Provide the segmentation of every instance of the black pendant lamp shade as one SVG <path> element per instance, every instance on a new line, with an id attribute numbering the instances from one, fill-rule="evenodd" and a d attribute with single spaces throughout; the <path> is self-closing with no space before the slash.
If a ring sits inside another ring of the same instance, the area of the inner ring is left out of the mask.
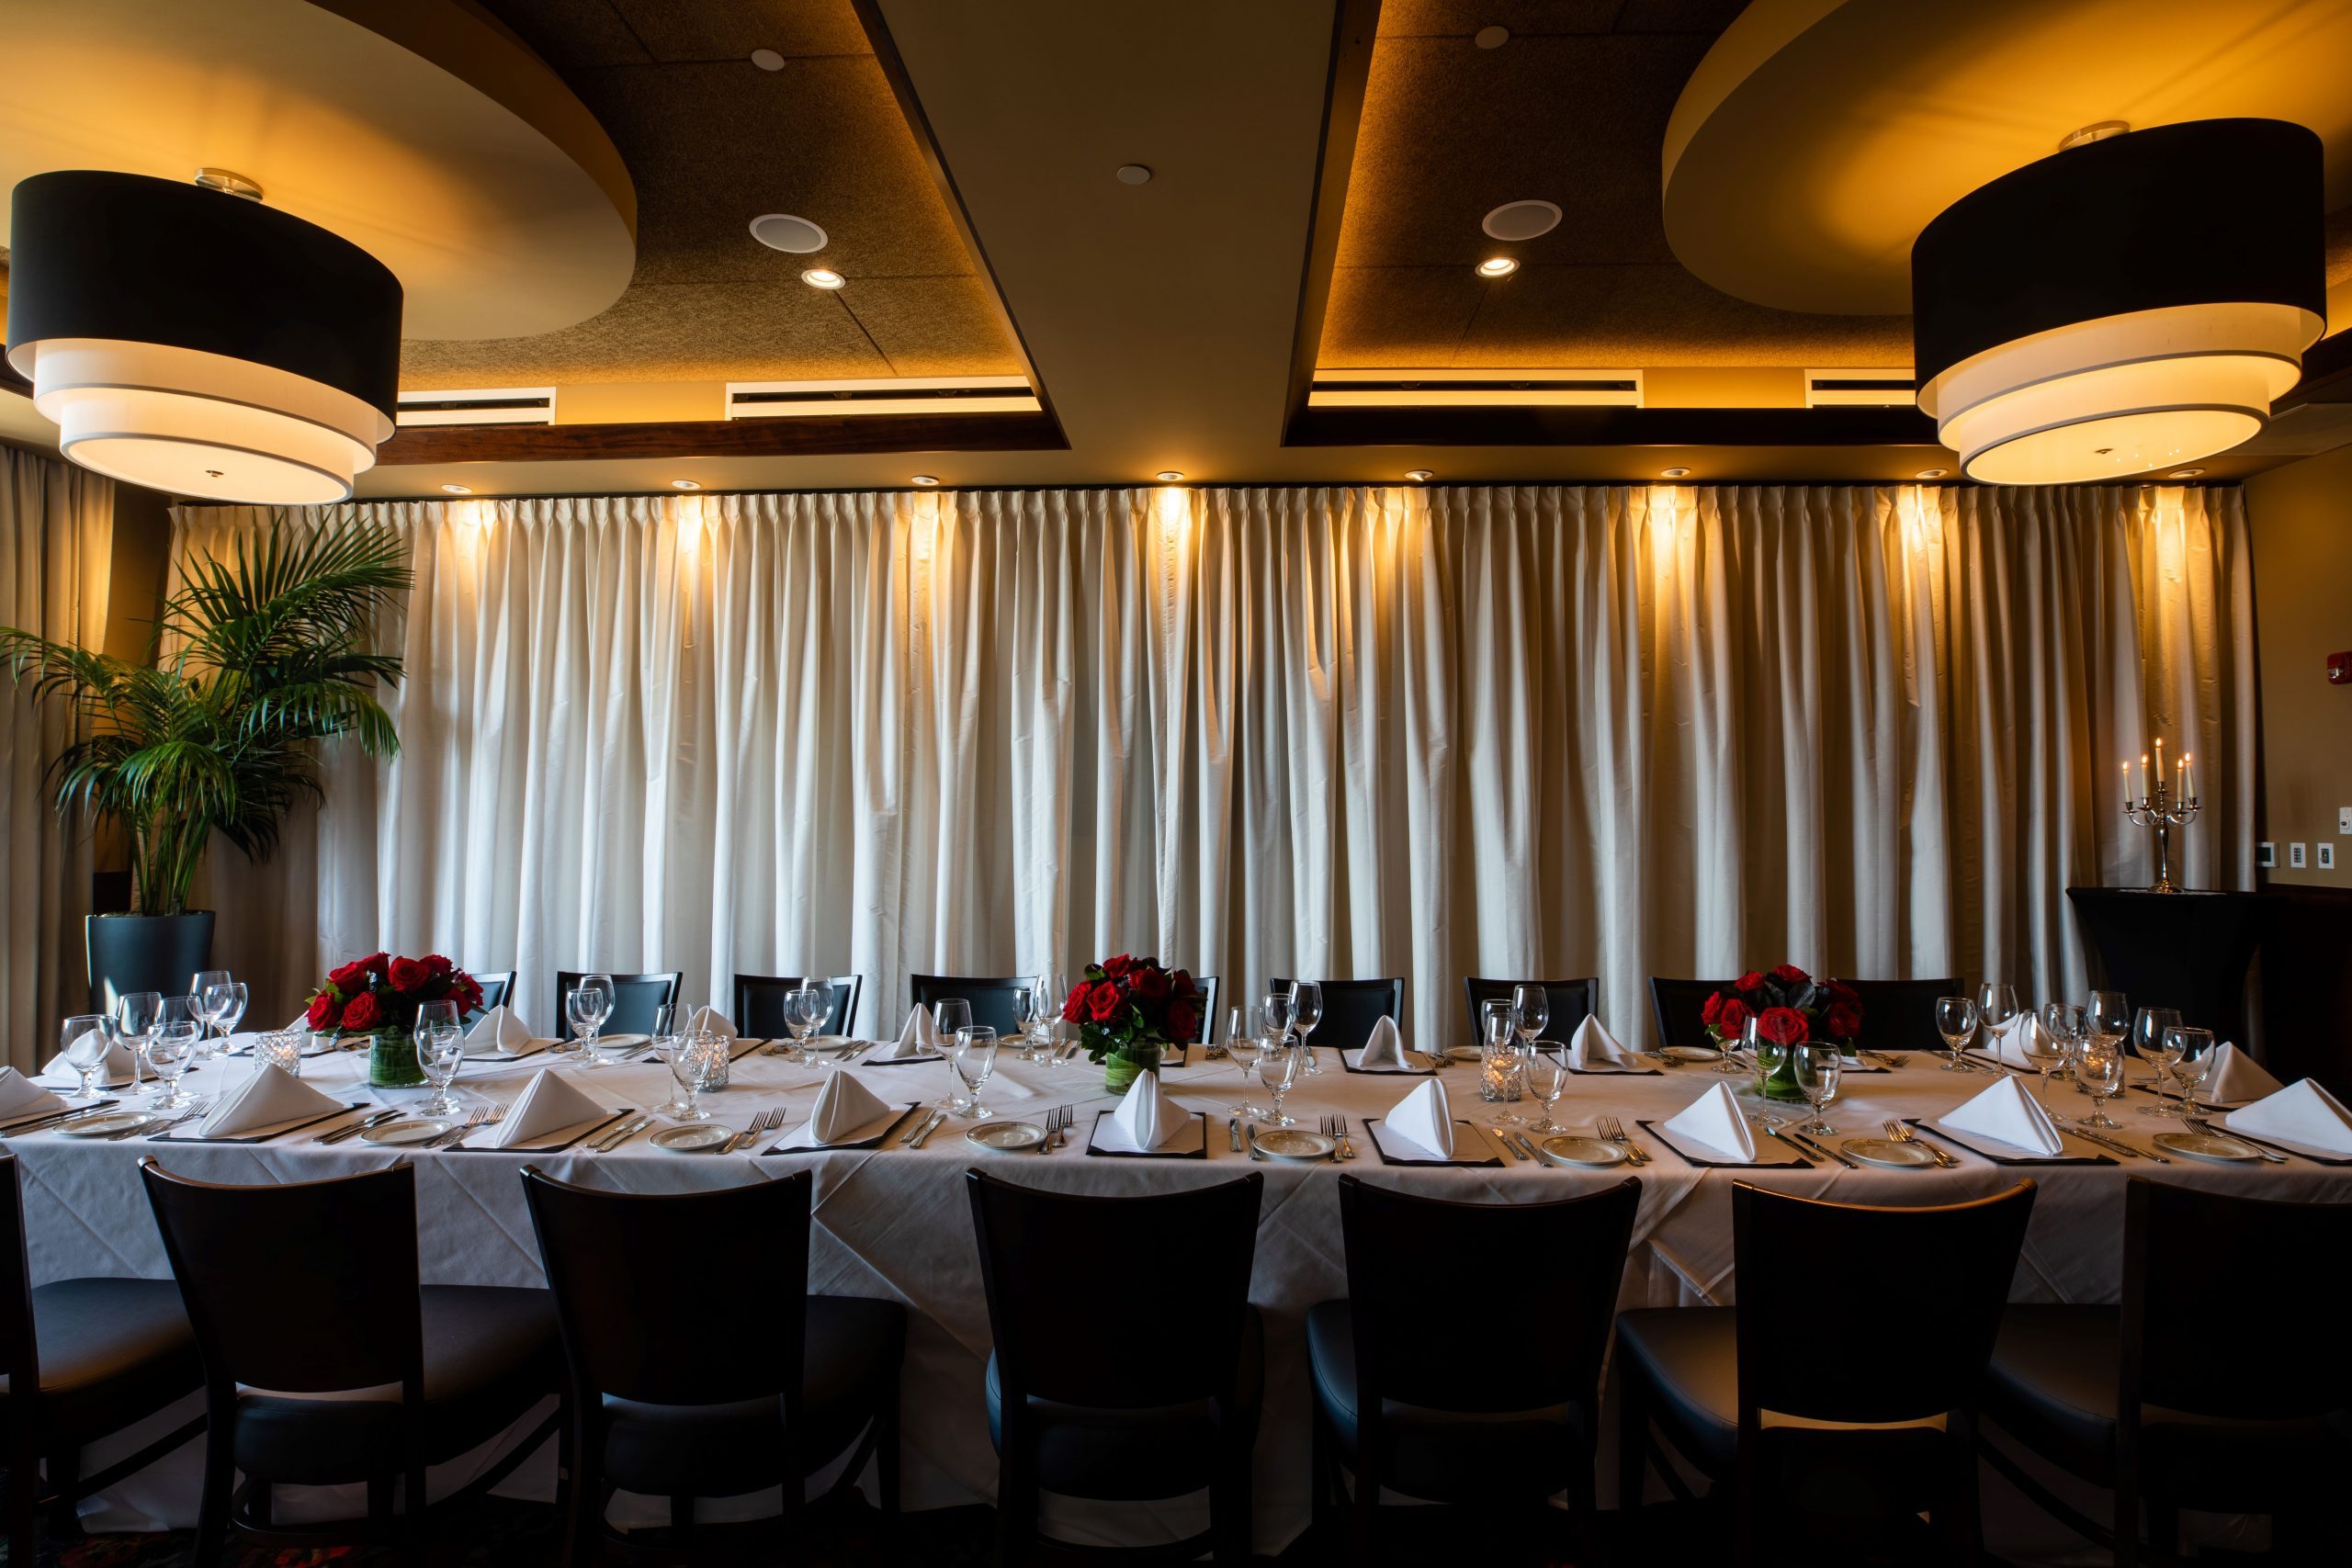
<path id="1" fill-rule="evenodd" d="M 59 171 L 24 179 L 13 192 L 7 359 L 34 386 L 36 406 L 60 426 L 62 449 L 75 461 L 111 476 L 176 494 L 265 503 L 308 504 L 344 500 L 395 425 L 402 291 L 395 275 L 362 249 L 317 226 L 235 194 L 110 171 Z"/>
<path id="2" fill-rule="evenodd" d="M 2311 130 L 2281 120 L 2242 118 L 2188 122 L 2092 140 L 2027 165 L 1960 199 L 1928 225 L 1912 248 L 1915 362 L 1922 403 L 1971 478 L 1989 482 L 2045 483 L 2127 477 L 2188 462 L 2235 446 L 2260 431 L 2274 400 L 2299 378 L 2301 355 L 2324 331 L 2323 144 Z"/>

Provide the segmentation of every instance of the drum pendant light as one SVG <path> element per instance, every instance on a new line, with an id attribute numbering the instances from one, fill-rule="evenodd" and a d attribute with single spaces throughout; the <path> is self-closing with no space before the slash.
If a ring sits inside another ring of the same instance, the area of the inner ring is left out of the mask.
<path id="1" fill-rule="evenodd" d="M 402 296 L 398 278 L 366 252 L 322 228 L 262 205 L 251 182 L 209 170 L 201 186 L 112 172 L 58 171 L 24 179 L 13 192 L 6 351 L 9 363 L 33 385 L 36 408 L 58 425 L 64 456 L 102 474 L 174 494 L 208 499 L 298 506 L 343 501 L 394 428 Z"/>
<path id="2" fill-rule="evenodd" d="M 1972 480 L 2034 485 L 2120 479 L 2180 465 L 2236 446 L 2261 431 L 2274 400 L 2299 379 L 2301 355 L 2324 331 L 2323 143 L 2308 128 L 2272 119 L 2212 119 L 2095 137 L 2010 173 L 1956 202 L 1926 226 L 1911 252 L 1918 400 Z"/>

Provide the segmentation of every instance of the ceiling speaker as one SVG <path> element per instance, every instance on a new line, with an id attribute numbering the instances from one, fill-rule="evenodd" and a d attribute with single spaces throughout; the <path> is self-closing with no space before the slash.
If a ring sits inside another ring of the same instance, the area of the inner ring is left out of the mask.
<path id="1" fill-rule="evenodd" d="M 1562 220 L 1562 209 L 1551 201 L 1529 199 L 1506 204 L 1488 212 L 1481 225 L 1487 234 L 1499 241 L 1513 242 L 1531 240 L 1548 232 Z"/>
<path id="2" fill-rule="evenodd" d="M 798 254 L 811 254 L 822 250 L 829 242 L 825 231 L 808 220 L 786 214 L 766 214 L 754 219 L 750 225 L 752 234 L 762 243 L 777 251 Z"/>

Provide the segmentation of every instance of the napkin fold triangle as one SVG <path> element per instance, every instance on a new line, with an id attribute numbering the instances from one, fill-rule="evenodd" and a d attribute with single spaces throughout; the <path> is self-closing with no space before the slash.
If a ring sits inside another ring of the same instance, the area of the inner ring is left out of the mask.
<path id="1" fill-rule="evenodd" d="M 2240 1050 L 2232 1043 L 2224 1042 L 2218 1046 L 2195 1093 L 2199 1100 L 2211 1104 L 2230 1104 L 2256 1100 L 2278 1092 L 2284 1086 L 2249 1055 Z"/>
<path id="2" fill-rule="evenodd" d="M 842 1142 L 890 1112 L 892 1109 L 845 1070 L 831 1073 L 812 1109 L 806 1129 L 817 1144 Z"/>
<path id="3" fill-rule="evenodd" d="M 1663 1132 L 1674 1137 L 1690 1141 L 1735 1160 L 1752 1163 L 1757 1157 L 1756 1145 L 1746 1118 L 1726 1084 L 1717 1083 L 1679 1112 L 1660 1125 Z"/>
<path id="4" fill-rule="evenodd" d="M 1939 1120 L 1939 1124 L 1955 1132 L 1973 1134 L 2028 1152 L 2052 1156 L 2064 1154 L 2064 1140 L 2049 1114 L 2027 1092 L 2020 1078 L 2006 1077 Z"/>
<path id="5" fill-rule="evenodd" d="M 527 1027 L 512 1009 L 503 1003 L 487 1010 L 465 1034 L 463 1043 L 468 1052 L 475 1054 L 492 1052 L 510 1055 L 521 1054 L 534 1038 Z"/>
<path id="6" fill-rule="evenodd" d="M 1387 1129 L 1397 1136 L 1441 1157 L 1452 1158 L 1455 1150 L 1453 1123 L 1445 1088 L 1433 1077 L 1419 1085 L 1391 1110 L 1386 1119 Z"/>
<path id="7" fill-rule="evenodd" d="M 1570 1066 L 1580 1069 L 1637 1067 L 1642 1066 L 1637 1058 L 1611 1034 L 1596 1015 L 1588 1015 L 1578 1025 L 1568 1043 L 1568 1059 Z"/>
<path id="8" fill-rule="evenodd" d="M 2231 1130 L 2303 1145 L 2335 1155 L 2352 1155 L 2352 1112 L 2317 1082 L 2307 1077 L 2222 1118 L 2220 1124 Z"/>
<path id="9" fill-rule="evenodd" d="M 1358 1066 L 1364 1070 L 1401 1069 L 1408 1066 L 1400 1035 L 1392 1018 L 1383 1016 L 1376 1021 L 1357 1060 Z"/>
<path id="10" fill-rule="evenodd" d="M 707 1032 L 717 1037 L 730 1039 L 738 1038 L 738 1031 L 729 1019 L 717 1009 L 705 1005 L 694 1009 L 687 1022 L 690 1032 Z"/>
<path id="11" fill-rule="evenodd" d="M 0 1067 L 0 1120 L 27 1117 L 66 1109 L 66 1102 L 56 1094 L 29 1079 L 12 1066 Z"/>
<path id="12" fill-rule="evenodd" d="M 197 1135 L 205 1138 L 232 1137 L 339 1110 L 341 1104 L 275 1066 L 265 1063 L 256 1066 L 241 1085 L 222 1096 L 219 1103 L 198 1123 Z"/>
<path id="13" fill-rule="evenodd" d="M 584 1123 L 606 1114 L 605 1109 L 559 1071 L 542 1068 L 534 1077 L 493 1133 L 488 1146 L 508 1147 L 542 1139 L 552 1134 Z"/>
<path id="14" fill-rule="evenodd" d="M 926 1005 L 917 1004 L 911 1010 L 898 1040 L 876 1054 L 876 1060 L 903 1060 L 936 1055 L 940 1050 L 939 1037 L 930 1010 Z"/>
<path id="15" fill-rule="evenodd" d="M 1157 1073 L 1140 1072 L 1110 1119 L 1118 1139 L 1138 1150 L 1155 1150 L 1183 1126 L 1182 1114 L 1168 1100 Z"/>

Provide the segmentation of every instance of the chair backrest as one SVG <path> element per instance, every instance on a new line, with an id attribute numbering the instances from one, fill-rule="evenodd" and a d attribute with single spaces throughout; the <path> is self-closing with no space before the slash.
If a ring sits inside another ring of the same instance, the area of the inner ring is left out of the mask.
<path id="1" fill-rule="evenodd" d="M 812 1178 L 808 1170 L 741 1187 L 681 1194 L 645 1194 L 595 1190 L 561 1181 L 526 1165 L 522 1179 L 558 1317 L 567 1364 L 576 1396 L 589 1402 L 603 1394 L 660 1404 L 707 1404 L 782 1396 L 788 1417 L 797 1413 L 801 1389 Z M 680 1295 L 675 1272 L 652 1262 L 662 1258 L 724 1260 L 729 1290 L 757 1304 L 758 1327 L 741 1334 L 720 1321 L 696 1322 L 702 1309 Z"/>
<path id="2" fill-rule="evenodd" d="M 1642 1186 L 1633 1179 L 1587 1195 L 1537 1202 L 1465 1202 L 1430 1198 L 1373 1185 L 1350 1173 L 1338 1180 L 1361 1412 L 1376 1412 L 1385 1399 L 1452 1412 L 1520 1410 L 1577 1400 L 1596 1407 L 1601 1366 L 1613 1320 Z M 1514 1334 L 1502 1359 L 1484 1335 L 1429 1336 L 1432 1258 L 1510 1258 L 1512 1314 L 1532 1331 Z"/>
<path id="3" fill-rule="evenodd" d="M 1546 1025 L 1537 1038 L 1566 1044 L 1584 1020 L 1598 1011 L 1598 978 L 1535 981 L 1544 987 L 1548 1002 Z M 1481 1043 L 1482 1004 L 1491 1000 L 1510 1002 L 1517 986 L 1529 982 L 1467 976 L 1464 981 L 1470 1032 L 1466 1039 L 1468 1043 Z"/>
<path id="4" fill-rule="evenodd" d="M 210 1385 L 217 1391 L 235 1382 L 290 1393 L 322 1393 L 402 1383 L 422 1398 L 422 1348 L 413 1167 L 406 1165 L 321 1181 L 226 1186 L 174 1176 L 150 1156 L 139 1162 L 141 1176 Z"/>
<path id="5" fill-rule="evenodd" d="M 11 1154 L 0 1154 L 0 1374 L 8 1377 L 10 1390 L 38 1390 L 39 1384 L 37 1337 L 30 1296 L 31 1277 L 21 1201 L 21 1187 L 17 1157 Z"/>
<path id="6" fill-rule="evenodd" d="M 1320 1021 L 1310 1038 L 1314 1046 L 1350 1051 L 1364 1044 L 1375 1022 L 1383 1016 L 1402 1021 L 1404 983 L 1401 977 L 1365 979 L 1325 979 L 1318 981 L 1323 1007 Z M 1269 976 L 1268 993 L 1286 993 L 1294 982 L 1290 977 Z"/>
<path id="7" fill-rule="evenodd" d="M 1029 1395 L 1094 1408 L 1144 1408 L 1233 1396 L 1264 1178 L 1256 1172 L 1219 1186 L 1149 1196 L 1102 1197 L 1041 1190 L 1007 1182 L 972 1169 L 967 1182 L 1006 1417 Z M 1097 1326 L 1135 1322 L 1140 1311 L 1154 1321 L 1183 1324 L 1183 1334 L 1153 1337 L 1143 1354 L 1107 1353 Z"/>
<path id="8" fill-rule="evenodd" d="M 1707 996 L 1730 989 L 1734 982 L 1653 977 L 1649 981 L 1655 1024 L 1659 1046 L 1706 1046 L 1712 1043 L 1701 1016 Z"/>
<path id="9" fill-rule="evenodd" d="M 1220 989 L 1218 976 L 1196 975 L 1193 978 L 1201 998 L 1198 1027 L 1193 1038 L 1192 1043 L 1208 1043 L 1216 1040 L 1223 1026 L 1218 1010 Z"/>
<path id="10" fill-rule="evenodd" d="M 1878 1050 L 1929 1051 L 1944 1048 L 1935 1022 L 1935 1001 L 1940 998 L 1963 994 L 1959 977 L 1895 980 L 1843 980 L 1858 996 L 1864 1012 L 1860 1043 Z"/>
<path id="11" fill-rule="evenodd" d="M 785 995 L 806 985 L 828 988 L 831 993 L 831 1008 L 821 1032 L 833 1035 L 848 1035 L 855 1023 L 862 992 L 862 976 L 815 977 L 739 975 L 735 977 L 731 1020 L 740 1034 L 746 1037 L 782 1038 L 790 1033 L 782 1014 Z"/>
<path id="12" fill-rule="evenodd" d="M 484 1011 L 502 1005 L 512 1005 L 515 971 L 501 972 L 470 972 L 482 992 L 481 1006 Z"/>
<path id="13" fill-rule="evenodd" d="M 660 1008 L 676 1004 L 682 985 L 682 972 L 610 975 L 615 992 L 613 1010 L 602 1025 L 605 1033 L 650 1033 L 655 1028 Z M 553 1019 L 544 1026 L 551 1035 L 565 1036 L 570 1032 L 566 1010 L 570 995 L 586 972 L 558 972 Z"/>
<path id="14" fill-rule="evenodd" d="M 2246 1320 L 2248 1303 L 2293 1302 L 2310 1297 L 2329 1270 L 2352 1255 L 2352 1204 L 2282 1201 L 2204 1191 L 2133 1178 L 2126 1188 L 2121 1323 L 2122 1365 L 2120 1409 L 2127 1418 L 2143 1404 L 2199 1416 L 2245 1420 L 2284 1420 L 2352 1410 L 2352 1358 L 2315 1349 L 2307 1337 Z"/>
<path id="15" fill-rule="evenodd" d="M 959 998 L 968 1002 L 972 1024 L 993 1027 L 1001 1039 L 1011 1039 L 1019 1032 L 1015 998 L 1018 993 L 1035 988 L 1035 976 L 984 977 L 925 975 L 910 976 L 910 1004 L 933 1008 L 940 999 Z M 887 1021 L 877 1032 L 895 1037 L 904 1022 Z"/>
<path id="16" fill-rule="evenodd" d="M 2036 1193 L 2034 1182 L 2023 1181 L 2003 1192 L 1959 1204 L 1919 1207 L 1850 1205 L 1778 1194 L 1744 1182 L 1733 1186 L 1739 1416 L 1743 1429 L 1754 1431 L 1761 1410 L 1832 1422 L 1896 1423 L 1976 1406 Z M 1849 1301 L 1824 1285 L 1859 1271 L 1876 1280 L 1895 1281 L 1914 1299 L 1936 1303 L 1936 1329 L 1892 1357 L 1855 1353 Z"/>

